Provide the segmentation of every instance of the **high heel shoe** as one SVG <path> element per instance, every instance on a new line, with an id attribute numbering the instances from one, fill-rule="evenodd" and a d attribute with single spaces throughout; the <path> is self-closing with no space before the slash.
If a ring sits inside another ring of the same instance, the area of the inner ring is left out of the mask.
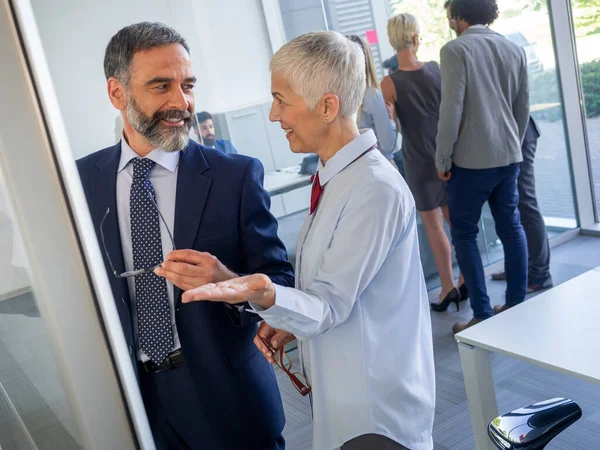
<path id="1" fill-rule="evenodd" d="M 463 283 L 458 289 L 460 296 L 460 301 L 463 301 L 469 299 L 469 294 L 468 289 L 466 285 L 467 284 L 463 282 Z"/>
<path id="2" fill-rule="evenodd" d="M 432 310 L 438 312 L 442 312 L 446 311 L 450 303 L 455 303 L 458 311 L 459 311 L 459 307 L 460 295 L 459 291 L 454 287 L 446 296 L 441 302 L 437 303 L 431 302 L 430 305 Z"/>

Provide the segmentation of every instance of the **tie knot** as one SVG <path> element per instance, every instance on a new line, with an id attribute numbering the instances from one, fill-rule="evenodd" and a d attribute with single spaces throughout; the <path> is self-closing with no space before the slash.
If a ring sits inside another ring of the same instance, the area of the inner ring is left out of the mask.
<path id="1" fill-rule="evenodd" d="M 133 165 L 133 179 L 141 178 L 145 179 L 148 178 L 149 173 L 156 163 L 148 158 L 135 158 L 131 160 Z"/>

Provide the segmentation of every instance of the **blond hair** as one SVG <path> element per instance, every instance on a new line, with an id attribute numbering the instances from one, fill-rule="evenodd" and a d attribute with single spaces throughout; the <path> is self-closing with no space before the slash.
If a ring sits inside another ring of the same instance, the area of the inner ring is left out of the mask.
<path id="1" fill-rule="evenodd" d="M 372 88 L 381 89 L 380 83 L 376 71 L 376 67 L 373 55 L 369 44 L 362 38 L 357 35 L 349 35 L 348 38 L 353 42 L 360 46 L 364 54 L 365 58 L 365 62 L 366 84 L 367 88 Z"/>
<path id="2" fill-rule="evenodd" d="M 270 64 L 270 69 L 272 73 L 282 77 L 291 87 L 296 94 L 303 98 L 309 108 L 314 109 L 326 93 L 333 93 L 339 98 L 340 106 L 340 115 L 345 118 L 355 116 L 362 101 L 365 90 L 365 60 L 364 55 L 359 46 L 337 32 L 329 31 L 319 31 L 302 35 L 290 41 L 280 48 L 273 57 Z"/>
<path id="3" fill-rule="evenodd" d="M 390 45 L 397 51 L 403 50 L 409 48 L 413 45 L 413 38 L 415 35 L 420 33 L 420 28 L 416 17 L 407 13 L 402 13 L 391 17 L 388 21 L 387 25 L 387 29 Z"/>

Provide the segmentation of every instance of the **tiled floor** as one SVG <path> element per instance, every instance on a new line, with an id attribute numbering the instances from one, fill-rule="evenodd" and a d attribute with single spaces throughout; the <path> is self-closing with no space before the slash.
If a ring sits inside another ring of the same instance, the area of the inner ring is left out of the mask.
<path id="1" fill-rule="evenodd" d="M 39 449 L 78 449 L 62 389 L 38 313 L 32 295 L 27 295 L 0 302 L 0 381 L 4 390 L 0 389 L 0 446 L 4 449 L 34 449 L 31 439 Z M 558 396 L 571 397 L 581 405 L 584 411 L 584 417 L 553 442 L 552 450 L 600 449 L 600 388 L 499 355 L 493 355 L 493 370 L 500 411 L 504 412 L 532 402 Z M 442 450 L 469 450 L 474 449 L 470 422 L 457 347 L 450 329 L 454 322 L 471 318 L 471 309 L 463 302 L 460 312 L 432 313 L 437 384 L 437 400 L 434 430 L 435 448 Z M 555 284 L 559 284 L 600 265 L 600 238 L 579 237 L 552 250 L 552 271 Z M 309 450 L 311 446 L 311 420 L 308 399 L 300 396 L 283 373 L 277 369 L 287 420 L 284 432 L 289 450 Z M 488 287 L 492 303 L 503 303 L 504 283 L 489 281 Z M 30 436 L 24 432 L 23 423 Z M 15 409 L 21 419 L 21 423 L 15 413 Z"/>

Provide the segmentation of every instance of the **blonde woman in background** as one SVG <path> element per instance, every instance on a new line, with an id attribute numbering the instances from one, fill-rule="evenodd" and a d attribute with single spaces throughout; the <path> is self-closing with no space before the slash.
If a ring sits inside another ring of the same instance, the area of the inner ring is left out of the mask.
<path id="1" fill-rule="evenodd" d="M 387 108 L 381 90 L 380 84 L 376 73 L 374 59 L 369 45 L 360 37 L 356 35 L 351 35 L 347 37 L 362 49 L 365 59 L 366 81 L 366 88 L 362 104 L 358 113 L 357 123 L 359 129 L 364 129 L 368 128 L 373 130 L 376 136 L 378 143 L 377 147 L 384 156 L 393 163 L 393 154 L 396 148 L 396 143 L 398 135 L 394 121 L 390 119 L 390 115 L 392 107 Z"/>
<path id="2" fill-rule="evenodd" d="M 462 277 L 459 278 L 459 288 L 455 288 L 452 267 L 452 249 L 443 225 L 444 218 L 449 224 L 449 214 L 445 182 L 438 178 L 435 162 L 437 128 L 441 96 L 441 75 L 438 63 L 434 61 L 424 63 L 418 60 L 417 54 L 421 42 L 419 25 L 416 18 L 410 14 L 399 14 L 390 18 L 387 26 L 390 43 L 397 53 L 398 63 L 398 70 L 383 79 L 381 85 L 386 103 L 394 106 L 393 110 L 399 121 L 403 131 L 403 143 L 402 147 L 405 171 L 405 178 L 415 199 L 416 206 L 426 231 L 440 278 L 442 287 L 438 302 L 430 304 L 434 311 L 445 311 L 451 303 L 455 303 L 458 310 L 460 300 L 468 299 L 468 293 Z"/>

